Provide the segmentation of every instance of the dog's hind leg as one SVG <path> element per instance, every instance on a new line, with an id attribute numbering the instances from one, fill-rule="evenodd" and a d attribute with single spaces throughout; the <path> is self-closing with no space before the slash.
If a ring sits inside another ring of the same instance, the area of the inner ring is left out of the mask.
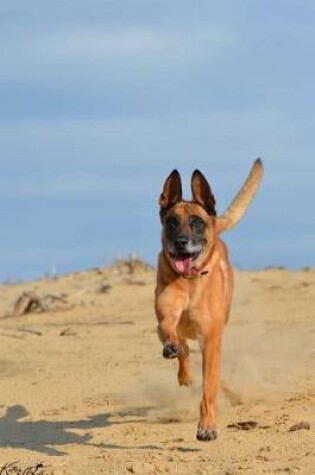
<path id="1" fill-rule="evenodd" d="M 215 423 L 216 400 L 219 378 L 220 351 L 222 328 L 220 324 L 217 324 L 208 335 L 201 339 L 202 360 L 203 378 L 203 394 L 200 409 L 200 419 L 196 436 L 198 440 L 207 441 L 216 439 L 217 435 Z"/>
<path id="2" fill-rule="evenodd" d="M 182 350 L 179 356 L 178 357 L 178 362 L 179 364 L 177 376 L 178 378 L 178 382 L 180 386 L 188 386 L 192 383 L 191 372 L 190 374 L 189 353 L 189 348 L 187 343 L 185 339 L 181 338 L 180 337 L 180 342 Z"/>

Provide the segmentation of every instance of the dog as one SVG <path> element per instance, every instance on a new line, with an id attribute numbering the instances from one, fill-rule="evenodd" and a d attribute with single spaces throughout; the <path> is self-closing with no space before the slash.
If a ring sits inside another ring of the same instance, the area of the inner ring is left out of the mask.
<path id="1" fill-rule="evenodd" d="M 163 356 L 168 359 L 178 358 L 178 383 L 182 386 L 188 386 L 192 383 L 189 362 L 189 348 L 186 339 L 197 339 L 202 353 L 202 364 L 203 390 L 200 408 L 200 416 L 196 436 L 199 441 L 210 441 L 218 438 L 215 421 L 221 347 L 223 328 L 229 317 L 233 291 L 233 272 L 228 255 L 227 247 L 220 237 L 221 233 L 234 227 L 242 217 L 258 190 L 263 174 L 263 165 L 261 159 L 256 159 L 246 180 L 237 195 L 223 214 L 217 217 L 215 207 L 215 199 L 207 180 L 198 169 L 193 172 L 191 179 L 192 201 L 183 200 L 181 178 L 177 170 L 173 170 L 166 180 L 159 199 L 160 217 L 162 224 L 162 249 L 158 258 L 157 281 L 155 292 L 155 311 L 158 323 L 158 336 L 163 345 Z"/>

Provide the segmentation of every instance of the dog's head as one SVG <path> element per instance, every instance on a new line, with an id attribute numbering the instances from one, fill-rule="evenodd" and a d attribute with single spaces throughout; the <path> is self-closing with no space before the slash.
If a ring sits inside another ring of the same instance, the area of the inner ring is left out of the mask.
<path id="1" fill-rule="evenodd" d="M 193 275 L 205 261 L 214 246 L 217 234 L 232 228 L 237 224 L 244 214 L 258 189 L 263 175 L 263 167 L 261 159 L 257 159 L 254 163 L 250 172 L 239 192 L 223 214 L 217 217 L 215 207 L 215 198 L 207 181 L 200 171 L 195 170 L 191 179 L 192 201 L 183 201 L 181 179 L 177 170 L 173 171 L 166 180 L 159 199 L 160 215 L 163 226 L 162 240 L 164 253 L 175 271 L 186 276 Z"/>
<path id="2" fill-rule="evenodd" d="M 186 201 L 182 199 L 182 188 L 180 175 L 175 169 L 166 180 L 159 200 L 160 208 L 160 215 L 163 226 L 163 230 L 162 239 L 164 252 L 171 265 L 178 274 L 189 275 L 192 269 L 199 265 L 208 254 L 214 243 L 215 237 L 215 199 L 207 181 L 200 171 L 196 170 L 193 174 L 191 179 L 192 201 Z"/>

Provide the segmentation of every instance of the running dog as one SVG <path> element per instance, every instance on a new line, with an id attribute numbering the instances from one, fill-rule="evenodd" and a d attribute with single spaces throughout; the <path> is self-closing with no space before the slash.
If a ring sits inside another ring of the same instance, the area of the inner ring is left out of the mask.
<path id="1" fill-rule="evenodd" d="M 189 364 L 189 349 L 186 339 L 197 339 L 202 353 L 203 392 L 200 408 L 200 416 L 196 436 L 198 440 L 207 441 L 216 439 L 217 433 L 215 424 L 216 400 L 219 378 L 219 370 L 222 334 L 229 315 L 233 290 L 233 272 L 228 256 L 227 248 L 219 234 L 234 227 L 243 216 L 259 187 L 263 174 L 262 161 L 257 158 L 245 182 L 233 201 L 222 215 L 216 216 L 215 199 L 207 180 L 199 170 L 195 170 L 191 179 L 192 201 L 187 201 L 182 198 L 181 178 L 177 170 L 173 171 L 166 180 L 159 201 L 162 226 L 162 250 L 159 255 L 155 299 L 155 308 L 158 324 L 158 335 L 163 345 L 163 356 L 168 359 L 178 358 L 178 384 L 187 386 L 191 384 L 191 378 Z"/>

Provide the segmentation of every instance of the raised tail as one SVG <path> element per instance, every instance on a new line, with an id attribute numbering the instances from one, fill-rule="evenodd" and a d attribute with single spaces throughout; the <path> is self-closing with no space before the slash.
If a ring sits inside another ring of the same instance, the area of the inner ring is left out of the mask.
<path id="1" fill-rule="evenodd" d="M 256 159 L 246 180 L 241 188 L 231 203 L 223 214 L 217 218 L 217 226 L 218 232 L 226 231 L 234 227 L 238 223 L 245 213 L 250 203 L 253 199 L 259 188 L 263 175 L 263 168 L 262 159 Z"/>

